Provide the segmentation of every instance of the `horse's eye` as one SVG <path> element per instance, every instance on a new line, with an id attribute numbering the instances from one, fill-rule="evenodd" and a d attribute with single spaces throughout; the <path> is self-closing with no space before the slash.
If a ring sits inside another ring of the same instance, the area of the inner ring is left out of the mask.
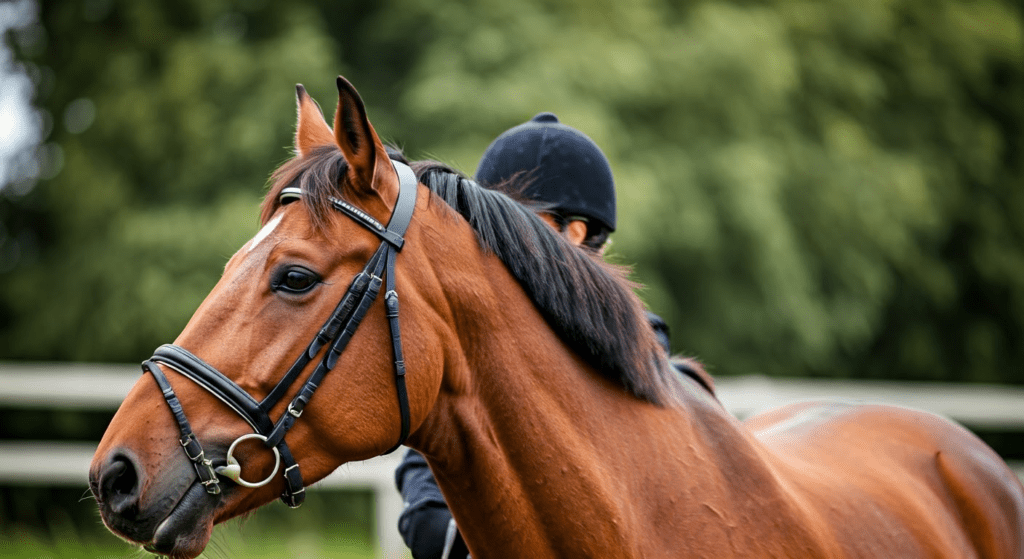
<path id="1" fill-rule="evenodd" d="M 305 293 L 314 287 L 319 281 L 319 277 L 314 273 L 304 268 L 292 267 L 283 271 L 273 283 L 274 289 L 290 293 Z"/>

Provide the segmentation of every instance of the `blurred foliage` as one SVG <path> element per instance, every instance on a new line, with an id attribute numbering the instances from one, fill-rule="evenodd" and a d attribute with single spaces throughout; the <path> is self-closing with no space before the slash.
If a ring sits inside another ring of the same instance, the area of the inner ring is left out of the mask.
<path id="1" fill-rule="evenodd" d="M 620 220 L 610 258 L 634 265 L 645 301 L 671 324 L 675 349 L 703 359 L 714 373 L 905 378 L 1024 383 L 1024 131 L 1024 20 L 1020 4 L 994 0 L 867 0 L 859 3 L 795 0 L 672 2 L 662 0 L 473 2 L 297 0 L 284 4 L 258 0 L 88 0 L 42 3 L 41 27 L 11 36 L 11 43 L 37 70 L 38 104 L 52 123 L 42 161 L 49 177 L 25 195 L 0 194 L 0 254 L 21 255 L 0 268 L 0 358 L 139 361 L 158 344 L 172 340 L 218 277 L 224 261 L 256 230 L 257 206 L 267 174 L 290 154 L 295 83 L 302 82 L 333 113 L 333 76 L 343 73 L 360 89 L 378 131 L 416 158 L 437 157 L 470 172 L 493 136 L 545 109 L 592 136 L 609 156 L 618 181 Z"/>

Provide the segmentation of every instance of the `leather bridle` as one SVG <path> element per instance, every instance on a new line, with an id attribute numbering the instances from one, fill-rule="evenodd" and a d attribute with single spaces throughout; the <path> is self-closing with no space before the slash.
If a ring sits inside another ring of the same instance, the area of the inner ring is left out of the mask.
<path id="1" fill-rule="evenodd" d="M 399 441 L 385 455 L 402 445 L 409 433 L 410 417 L 398 312 L 398 296 L 395 290 L 395 257 L 404 244 L 404 236 L 415 207 L 418 182 L 411 168 L 400 162 L 392 161 L 400 181 L 399 195 L 391 217 L 386 226 L 361 210 L 342 200 L 331 198 L 331 205 L 379 237 L 381 244 L 362 271 L 356 275 L 345 294 L 316 336 L 263 401 L 258 401 L 221 372 L 183 348 L 172 344 L 161 345 L 149 360 L 142 363 L 143 371 L 153 374 L 179 426 L 181 444 L 187 457 L 193 464 L 200 482 L 209 494 L 220 494 L 218 474 L 247 487 L 258 487 L 271 481 L 282 463 L 286 489 L 281 498 L 289 507 L 297 507 L 303 502 L 305 489 L 299 467 L 285 440 L 286 433 L 300 416 L 326 374 L 332 369 L 384 284 L 386 288 L 384 299 L 391 334 L 397 394 L 401 418 Z M 169 382 L 157 363 L 163 364 L 183 375 L 214 395 L 244 419 L 256 432 L 241 436 L 229 447 L 226 465 L 214 468 L 192 431 L 183 409 Z M 277 455 L 274 471 L 262 482 L 250 482 L 241 478 L 240 468 L 232 453 L 239 442 L 251 438 L 260 440 Z M 268 414 L 289 390 L 304 369 L 325 348 L 324 355 L 276 423 Z M 289 187 L 282 190 L 279 200 L 283 203 L 302 197 L 299 187 Z"/>

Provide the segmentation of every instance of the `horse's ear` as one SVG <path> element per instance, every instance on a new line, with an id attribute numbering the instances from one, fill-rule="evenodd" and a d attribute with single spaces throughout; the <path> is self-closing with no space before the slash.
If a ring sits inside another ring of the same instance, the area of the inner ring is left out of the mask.
<path id="1" fill-rule="evenodd" d="M 349 166 L 348 177 L 351 185 L 359 191 L 374 188 L 396 190 L 393 194 L 382 192 L 386 200 L 397 195 L 397 176 L 389 162 L 389 158 L 381 141 L 368 120 L 363 102 L 354 87 L 345 78 L 338 76 L 337 81 L 339 93 L 339 101 L 334 124 L 334 134 L 336 142 Z M 374 181 L 374 173 L 379 173 L 378 181 Z"/>
<path id="2" fill-rule="evenodd" d="M 327 123 L 319 106 L 309 95 L 301 84 L 296 85 L 298 121 L 296 128 L 295 147 L 296 153 L 301 156 L 307 156 L 314 148 L 334 145 L 335 141 L 334 135 Z"/>

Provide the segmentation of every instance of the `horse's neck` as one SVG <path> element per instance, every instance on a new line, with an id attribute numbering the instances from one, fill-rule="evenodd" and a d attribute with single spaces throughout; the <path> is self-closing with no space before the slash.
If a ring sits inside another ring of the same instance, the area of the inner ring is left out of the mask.
<path id="1" fill-rule="evenodd" d="M 557 339 L 514 281 L 498 269 L 487 275 L 492 291 L 501 295 L 501 313 L 467 312 L 471 317 L 459 332 L 460 354 L 449 362 L 441 395 L 427 425 L 413 441 L 426 455 L 460 527 L 477 556 L 612 556 L 620 549 L 624 557 L 649 554 L 644 546 L 660 536 L 650 531 L 663 514 L 687 518 L 688 526 L 669 519 L 672 530 L 687 531 L 704 528 L 703 518 L 712 524 L 736 500 L 737 484 L 728 475 L 743 472 L 743 486 L 769 485 L 770 475 L 749 439 L 732 419 L 695 384 L 682 407 L 659 407 L 641 402 L 593 371 Z M 672 534 L 673 541 L 688 535 Z"/>

